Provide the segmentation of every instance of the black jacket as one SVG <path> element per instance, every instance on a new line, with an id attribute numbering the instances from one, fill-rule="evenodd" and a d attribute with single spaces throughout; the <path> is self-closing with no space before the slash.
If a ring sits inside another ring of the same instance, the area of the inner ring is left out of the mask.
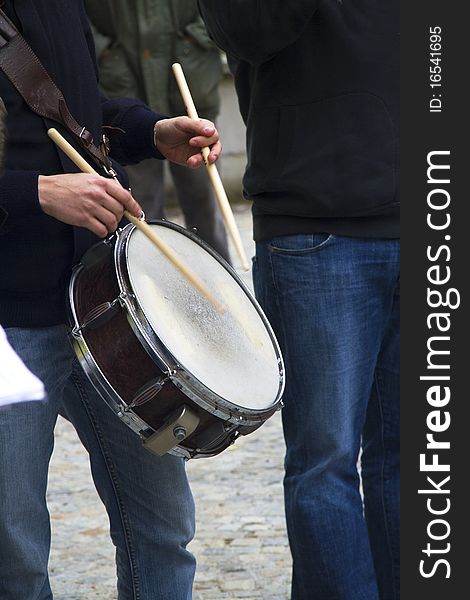
<path id="1" fill-rule="evenodd" d="M 0 230 L 0 323 L 4 326 L 42 327 L 65 322 L 66 287 L 73 265 L 97 238 L 89 231 L 67 225 L 43 213 L 38 202 L 38 176 L 78 171 L 76 167 L 59 151 L 47 136 L 47 127 L 58 124 L 48 122 L 31 112 L 6 77 L 0 71 L 0 94 L 7 108 L 7 146 L 5 156 L 5 172 L 0 179 L 0 206 L 8 214 Z M 112 157 L 123 164 L 135 162 L 154 156 L 161 158 L 153 143 L 153 124 L 161 117 L 135 99 L 107 99 L 99 95 L 93 42 L 82 0 L 8 0 L 2 3 L 2 8 L 20 30 L 63 93 L 73 117 L 92 133 L 95 141 L 100 139 L 102 123 L 115 126 L 112 142 Z"/>
<path id="2" fill-rule="evenodd" d="M 289 233 L 321 231 L 355 236 L 398 237 L 398 144 L 399 88 L 398 74 L 399 48 L 399 2 L 394 0 L 271 0 L 264 2 L 249 0 L 199 0 L 199 5 L 208 29 L 216 43 L 227 52 L 233 69 L 241 112 L 247 126 L 248 163 L 244 179 L 245 196 L 254 201 L 255 238 L 260 239 Z"/>

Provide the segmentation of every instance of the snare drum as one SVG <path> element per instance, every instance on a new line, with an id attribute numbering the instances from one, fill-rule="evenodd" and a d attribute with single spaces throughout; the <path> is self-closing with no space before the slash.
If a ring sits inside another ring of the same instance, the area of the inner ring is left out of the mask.
<path id="1" fill-rule="evenodd" d="M 188 282 L 165 256 L 133 225 L 128 225 L 109 239 L 91 248 L 73 272 L 69 288 L 69 304 L 72 324 L 71 337 L 75 351 L 91 382 L 116 415 L 141 438 L 145 447 L 160 456 L 167 452 L 188 458 L 212 456 L 224 450 L 239 436 L 253 432 L 280 408 L 284 384 L 283 363 L 279 347 L 268 321 L 253 296 L 231 267 L 194 234 L 172 223 L 162 221 L 149 224 L 155 232 L 204 283 L 225 309 L 220 313 Z"/>

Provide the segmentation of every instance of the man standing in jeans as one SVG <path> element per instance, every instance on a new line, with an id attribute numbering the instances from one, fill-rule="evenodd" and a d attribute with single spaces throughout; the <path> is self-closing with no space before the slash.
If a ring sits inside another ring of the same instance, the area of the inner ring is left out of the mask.
<path id="1" fill-rule="evenodd" d="M 194 503 L 182 459 L 172 455 L 155 456 L 143 448 L 140 439 L 108 407 L 86 377 L 69 343 L 66 324 L 66 291 L 72 268 L 92 245 L 115 231 L 126 209 L 137 218 L 143 211 L 127 190 L 115 181 L 89 173 L 81 173 L 47 136 L 48 120 L 31 111 L 9 79 L 0 71 L 0 95 L 8 111 L 4 174 L 0 179 L 0 202 L 5 218 L 0 230 L 0 320 L 10 343 L 27 367 L 43 381 L 48 398 L 43 402 L 15 404 L 0 410 L 0 599 L 5 600 L 52 600 L 48 566 L 51 530 L 46 498 L 49 463 L 54 443 L 54 428 L 59 412 L 72 423 L 89 454 L 93 481 L 108 513 L 111 537 L 116 549 L 117 600 L 191 600 L 196 560 L 186 548 L 195 531 Z M 213 162 L 221 150 L 216 129 L 210 122 L 182 117 L 167 119 L 133 98 L 107 99 L 99 94 L 93 42 L 82 0 L 3 0 L 0 17 L 8 32 L 19 30 L 63 94 L 72 114 L 98 141 L 104 124 L 110 136 L 110 155 L 121 182 L 127 183 L 122 165 L 137 162 L 146 158 L 167 158 L 188 166 L 201 166 L 200 146 L 211 146 L 209 161 Z M 12 48 L 7 40 L 17 40 L 18 33 L 1 37 L 2 53 Z M 81 597 L 80 590 L 70 590 L 70 597 Z"/>
<path id="2" fill-rule="evenodd" d="M 248 163 L 244 179 L 245 196 L 252 200 L 256 246 L 254 280 L 256 293 L 279 339 L 286 364 L 286 388 L 283 421 L 286 444 L 285 502 L 289 540 L 293 558 L 293 600 L 396 600 L 399 596 L 399 295 L 398 98 L 399 8 L 397 0 L 311 0 L 256 2 L 249 0 L 198 0 L 202 15 L 215 42 L 228 53 L 235 79 L 241 112 L 247 126 Z M 357 463 L 361 447 L 362 498 Z"/>

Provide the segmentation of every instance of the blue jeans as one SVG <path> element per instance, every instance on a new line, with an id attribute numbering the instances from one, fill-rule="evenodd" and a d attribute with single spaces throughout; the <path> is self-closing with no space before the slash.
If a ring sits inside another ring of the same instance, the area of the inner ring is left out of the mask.
<path id="1" fill-rule="evenodd" d="M 399 240 L 351 239 L 326 234 L 301 234 L 279 237 L 257 244 L 254 271 L 255 291 L 279 339 L 286 365 L 286 389 L 284 397 L 283 423 L 286 446 L 284 491 L 288 533 L 293 560 L 292 599 L 300 600 L 396 600 L 399 596 Z M 361 468 L 364 501 L 360 492 L 360 480 L 357 465 L 362 443 Z"/>
<path id="2" fill-rule="evenodd" d="M 44 381 L 48 396 L 47 401 L 19 404 L 0 410 L 0 598 L 11 600 L 44 600 L 52 598 L 47 571 L 50 542 L 50 525 L 46 502 L 46 488 L 49 462 L 53 447 L 53 431 L 59 411 L 72 422 L 89 454 L 94 482 L 109 515 L 111 536 L 116 549 L 119 600 L 190 600 L 196 562 L 186 548 L 194 533 L 194 505 L 182 459 L 168 455 L 160 458 L 143 449 L 138 436 L 119 420 L 98 396 L 86 378 L 74 355 L 63 326 L 42 329 L 8 329 L 7 334 L 10 342 L 27 366 Z"/>

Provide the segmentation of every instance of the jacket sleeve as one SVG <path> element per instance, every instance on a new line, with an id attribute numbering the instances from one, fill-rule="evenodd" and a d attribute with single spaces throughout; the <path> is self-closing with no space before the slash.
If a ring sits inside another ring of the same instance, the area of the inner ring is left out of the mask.
<path id="1" fill-rule="evenodd" d="M 101 94 L 104 133 L 105 132 L 110 141 L 110 157 L 124 165 L 134 164 L 148 158 L 155 158 L 164 159 L 165 157 L 159 152 L 154 143 L 154 126 L 157 121 L 167 117 L 153 111 L 141 101 L 133 98 L 107 98 Z"/>
<path id="2" fill-rule="evenodd" d="M 2 226 L 7 221 L 10 215 L 16 218 L 28 218 L 32 215 L 42 213 L 38 196 L 38 181 L 39 173 L 32 171 L 26 171 L 5 169 L 4 173 L 0 178 L 0 221 Z"/>
<path id="3" fill-rule="evenodd" d="M 301 35 L 319 5 L 320 0 L 223 0 L 198 0 L 199 8 L 209 33 L 219 47 L 237 58 L 253 64 L 260 64 L 269 60 L 280 51 L 294 43 Z"/>

